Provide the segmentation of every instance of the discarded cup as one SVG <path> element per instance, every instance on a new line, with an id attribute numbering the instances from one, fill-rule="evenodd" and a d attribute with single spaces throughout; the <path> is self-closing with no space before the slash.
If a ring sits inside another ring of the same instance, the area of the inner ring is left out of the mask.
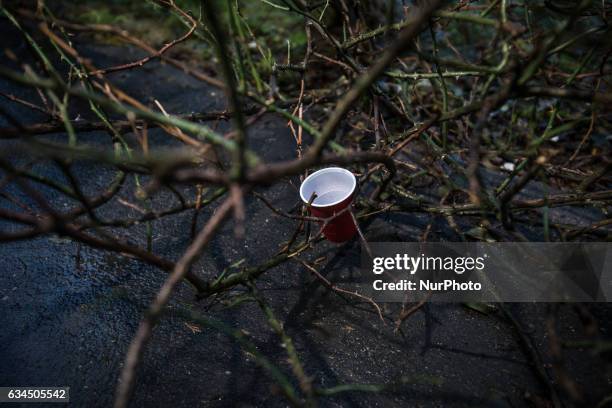
<path id="1" fill-rule="evenodd" d="M 303 202 L 308 204 L 313 194 L 316 194 L 315 198 L 309 206 L 310 215 L 321 218 L 328 218 L 339 213 L 351 205 L 357 185 L 355 176 L 348 170 L 337 167 L 331 167 L 319 170 L 308 176 L 300 186 L 300 196 Z M 323 235 L 331 242 L 339 243 L 347 241 L 355 235 L 357 229 L 351 214 L 348 210 L 329 221 L 323 230 Z M 318 224 L 323 225 L 323 221 Z"/>

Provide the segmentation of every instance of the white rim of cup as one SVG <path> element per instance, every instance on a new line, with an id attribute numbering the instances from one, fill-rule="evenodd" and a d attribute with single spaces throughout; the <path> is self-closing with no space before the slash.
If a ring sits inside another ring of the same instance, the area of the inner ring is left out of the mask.
<path id="1" fill-rule="evenodd" d="M 303 194 L 303 188 L 311 178 L 315 177 L 314 176 L 330 172 L 334 172 L 339 171 L 351 176 L 352 184 L 351 188 L 348 193 L 338 200 L 329 204 L 322 205 L 318 205 L 313 203 L 311 206 L 319 208 L 324 208 L 333 206 L 338 204 L 345 200 L 352 194 L 353 194 L 356 188 L 356 178 L 354 174 L 348 170 L 340 167 L 330 167 L 321 169 L 309 175 L 302 183 L 300 187 L 300 197 L 304 203 L 308 204 L 309 197 L 305 198 Z"/>

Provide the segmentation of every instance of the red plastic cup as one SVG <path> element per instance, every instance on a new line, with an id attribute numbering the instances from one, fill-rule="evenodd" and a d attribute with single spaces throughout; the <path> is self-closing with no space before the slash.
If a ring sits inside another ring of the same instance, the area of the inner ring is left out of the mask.
<path id="1" fill-rule="evenodd" d="M 353 200 L 357 184 L 355 176 L 348 170 L 337 167 L 331 167 L 316 171 L 307 177 L 300 186 L 300 197 L 307 205 L 314 192 L 317 196 L 309 207 L 310 215 L 321 218 L 329 218 L 350 206 Z M 330 221 L 323 230 L 323 234 L 329 241 L 337 243 L 346 242 L 356 234 L 357 228 L 349 211 L 345 211 Z"/>

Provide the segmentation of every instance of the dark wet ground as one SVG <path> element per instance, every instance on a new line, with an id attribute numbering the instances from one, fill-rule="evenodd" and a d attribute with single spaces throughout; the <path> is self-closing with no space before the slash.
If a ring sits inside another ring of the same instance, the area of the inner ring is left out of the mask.
<path id="1" fill-rule="evenodd" d="M 448 406 L 457 407 L 480 406 L 508 407 L 529 406 L 525 396 L 548 394 L 521 346 L 516 329 L 497 312 L 487 316 L 457 304 L 428 304 L 405 322 L 402 333 L 394 333 L 391 324 L 383 325 L 369 305 L 346 300 L 324 288 L 298 263 L 286 263 L 267 272 L 257 284 L 292 338 L 309 376 L 322 388 L 347 383 L 391 383 L 404 376 L 418 378 L 417 383 L 379 394 L 353 392 L 322 400 L 322 406 Z M 95 250 L 52 235 L 31 241 L 0 244 L 0 386 L 71 386 L 71 407 L 109 406 L 127 347 L 145 309 L 166 277 L 163 272 L 124 257 Z M 259 351 L 289 373 L 285 352 L 255 303 L 244 303 L 232 308 L 206 310 L 208 303 L 193 301 L 193 290 L 183 283 L 147 347 L 132 406 L 142 407 L 245 406 L 286 406 L 267 374 L 255 364 L 253 358 L 224 334 L 186 319 L 189 310 L 200 311 L 247 333 Z M 194 269 L 202 277 L 210 278 L 243 256 L 253 266 L 279 250 L 277 245 L 291 237 L 295 222 L 274 215 L 259 202 L 249 202 L 246 241 L 236 241 L 228 224 L 207 249 Z M 138 71 L 113 74 L 110 78 L 132 95 L 150 104 L 153 97 L 158 98 L 170 113 L 224 109 L 218 92 L 170 67 L 154 62 Z M 600 359 L 578 348 L 565 354 L 567 369 L 587 393 L 589 405 L 610 391 L 611 372 Z M 326 257 L 319 271 L 335 283 L 349 289 L 359 268 L 360 247 L 355 241 L 339 246 L 323 243 L 307 259 Z M 250 132 L 252 147 L 269 161 L 295 157 L 294 141 L 283 119 L 266 115 Z M 417 214 L 383 214 L 362 225 L 370 240 L 417 240 L 431 219 Z M 192 212 L 153 222 L 153 251 L 175 260 L 189 243 Z M 543 330 L 546 305 L 516 304 L 510 306 L 526 335 L 546 360 L 547 340 Z M 91 194 L 110 183 L 114 174 L 108 168 L 77 162 L 76 172 Z M 132 50 L 106 46 L 90 46 L 82 50 L 100 66 L 131 59 Z M 285 182 L 263 191 L 279 208 L 290 209 L 299 201 L 295 187 Z M 583 339 L 582 325 L 570 306 L 563 306 L 559 326 L 563 339 Z M 606 305 L 591 306 L 603 336 L 610 336 L 610 308 Z M 443 220 L 435 220 L 431 239 L 457 239 Z M 101 216 L 114 217 L 137 214 L 116 203 L 102 208 Z M 552 217 L 595 219 L 601 214 L 556 210 Z M 102 131 L 80 135 L 80 140 L 107 145 L 108 135 Z M 144 246 L 144 225 L 119 233 Z M 17 110 L 13 113 L 27 124 L 45 119 L 27 110 Z M 27 96 L 33 94 L 0 80 L 0 90 Z M 152 144 L 169 145 L 168 136 L 157 130 L 151 132 Z M 57 209 L 70 204 L 59 195 L 43 189 Z M 155 205 L 167 206 L 176 199 L 168 192 L 161 192 Z M 134 202 L 132 178 L 119 196 Z M 49 166 L 41 165 L 34 168 L 49 177 L 61 177 Z M 1 28 L 4 37 L 20 43 L 6 27 Z M 15 142 L 3 141 L 3 149 L 9 149 Z M 200 223 L 207 218 L 208 209 L 200 217 Z M 540 186 L 534 185 L 531 191 L 535 194 Z"/>

